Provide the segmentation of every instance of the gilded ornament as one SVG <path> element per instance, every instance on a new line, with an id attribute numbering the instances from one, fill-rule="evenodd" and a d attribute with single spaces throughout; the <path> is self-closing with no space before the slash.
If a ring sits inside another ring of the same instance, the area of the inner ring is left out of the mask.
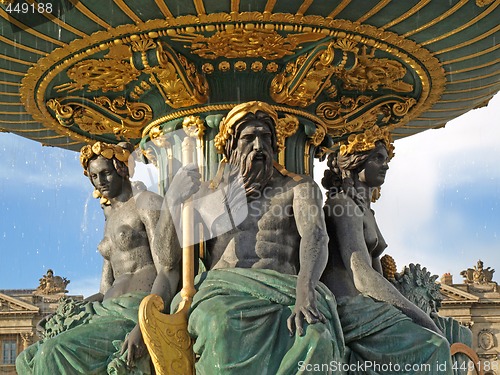
<path id="1" fill-rule="evenodd" d="M 284 118 L 279 118 L 276 127 L 276 133 L 278 149 L 283 151 L 285 148 L 285 143 L 286 139 L 296 133 L 299 127 L 299 121 L 297 117 L 286 113 Z"/>
<path id="2" fill-rule="evenodd" d="M 333 66 L 334 54 L 333 43 L 329 43 L 317 46 L 310 54 L 300 56 L 295 63 L 288 63 L 284 72 L 277 75 L 271 83 L 270 92 L 272 99 L 279 103 L 283 103 L 294 106 L 306 107 L 314 103 L 319 94 L 332 83 L 329 81 L 335 70 L 342 68 Z"/>
<path id="3" fill-rule="evenodd" d="M 326 133 L 325 129 L 321 127 L 317 127 L 316 131 L 315 132 L 311 137 L 310 135 L 310 141 L 312 145 L 316 146 L 316 147 L 320 145 L 324 139 L 326 135 Z"/>
<path id="4" fill-rule="evenodd" d="M 151 87 L 146 81 L 141 81 L 140 84 L 141 88 L 145 89 L 143 90 L 147 90 L 151 89 Z"/>
<path id="5" fill-rule="evenodd" d="M 182 109 L 168 114 L 156 119 L 147 125 L 143 130 L 143 137 L 147 135 L 150 129 L 155 126 L 176 119 L 184 117 L 189 115 L 209 112 L 228 111 L 235 107 L 237 104 L 231 104 L 220 104 L 208 105 L 187 109 Z M 327 128 L 325 123 L 322 118 L 319 117 L 304 110 L 283 106 L 272 105 L 271 108 L 277 111 L 303 117 L 315 123 L 315 125 L 325 129 Z"/>
<path id="6" fill-rule="evenodd" d="M 105 117 L 83 107 L 79 106 L 72 106 L 68 104 L 62 104 L 56 99 L 50 99 L 47 103 L 47 107 L 53 110 L 55 113 L 56 118 L 61 125 L 65 127 L 70 127 L 76 124 L 83 131 L 93 134 L 98 134 L 113 133 L 114 126 L 120 126 L 116 123 L 113 123 Z"/>
<path id="7" fill-rule="evenodd" d="M 390 95 L 377 98 L 361 95 L 356 98 L 346 97 L 341 97 L 339 101 L 321 103 L 316 109 L 316 113 L 325 123 L 329 130 L 328 131 L 330 135 L 337 137 L 353 132 L 357 132 L 362 131 L 376 125 L 393 125 L 405 120 L 409 111 L 414 108 L 417 102 L 414 98 L 406 98 Z"/>
<path id="8" fill-rule="evenodd" d="M 394 279 L 397 272 L 397 266 L 395 261 L 394 258 L 387 254 L 380 258 L 381 263 L 384 277 L 389 280 Z"/>
<path id="9" fill-rule="evenodd" d="M 90 134 L 106 134 L 118 132 L 120 128 L 120 124 L 110 120 L 94 111 L 90 110 L 86 108 L 80 107 L 75 110 L 74 123 L 82 130 Z"/>
<path id="10" fill-rule="evenodd" d="M 141 103 L 131 103 L 121 97 L 112 100 L 106 97 L 102 96 L 94 99 L 95 107 L 78 100 L 73 101 L 69 97 L 63 104 L 61 99 L 51 99 L 47 101 L 47 107 L 53 110 L 57 119 L 62 126 L 69 127 L 76 125 L 83 131 L 93 134 L 112 134 L 130 139 L 140 137 L 141 130 L 145 123 L 151 120 L 152 116 L 152 110 L 148 105 Z"/>
<path id="11" fill-rule="evenodd" d="M 166 140 L 166 136 L 164 132 L 161 128 L 160 126 L 154 126 L 149 132 L 149 136 L 151 141 L 158 147 L 165 147 L 167 142 Z"/>
<path id="12" fill-rule="evenodd" d="M 403 81 L 406 74 L 407 70 L 400 62 L 385 58 L 374 58 L 375 48 L 372 49 L 370 54 L 367 54 L 367 47 L 363 45 L 362 53 L 358 55 L 358 64 L 351 71 L 344 71 L 339 76 L 347 90 L 356 90 L 365 92 L 369 90 L 376 91 L 380 89 L 387 89 L 399 92 L 412 92 L 414 86 Z"/>
<path id="13" fill-rule="evenodd" d="M 184 118 L 182 125 L 184 130 L 186 134 L 190 137 L 201 139 L 202 139 L 205 131 L 204 121 L 198 116 L 194 116 L 192 115 Z"/>
<path id="14" fill-rule="evenodd" d="M 156 49 L 157 47 L 156 43 L 151 39 L 147 38 L 144 39 L 134 40 L 131 41 L 130 46 L 133 52 L 145 52 L 147 51 Z"/>
<path id="15" fill-rule="evenodd" d="M 480 7 L 483 7 L 489 5 L 495 1 L 493 0 L 476 0 L 476 5 Z"/>
<path id="16" fill-rule="evenodd" d="M 124 91 L 127 84 L 137 79 L 140 73 L 132 69 L 130 64 L 127 62 L 108 59 L 91 59 L 82 61 L 76 64 L 67 71 L 67 76 L 74 82 L 69 82 L 54 87 L 58 93 L 64 91 L 73 92 L 78 90 L 82 90 L 87 86 L 86 92 L 98 91 L 107 92 L 109 91 L 116 92 Z"/>
<path id="17" fill-rule="evenodd" d="M 222 61 L 224 62 L 219 63 L 218 68 L 220 71 L 225 72 L 229 71 L 230 69 L 230 63 L 226 61 Z"/>
<path id="18" fill-rule="evenodd" d="M 263 63 L 259 61 L 254 61 L 251 65 L 251 70 L 254 72 L 260 72 L 263 68 Z"/>
<path id="19" fill-rule="evenodd" d="M 237 61 L 234 65 L 235 70 L 240 72 L 246 70 L 247 65 L 246 62 L 242 61 Z"/>
<path id="20" fill-rule="evenodd" d="M 105 58 L 110 59 L 112 59 L 118 61 L 130 61 L 130 59 L 132 55 L 129 47 L 126 45 L 120 43 L 118 44 L 113 44 L 109 46 L 104 44 L 102 49 L 108 49 L 109 51 L 105 56 Z"/>
<path id="21" fill-rule="evenodd" d="M 271 62 L 267 64 L 266 68 L 267 72 L 272 73 L 277 72 L 279 67 L 277 63 L 273 62 Z"/>
<path id="22" fill-rule="evenodd" d="M 352 52 L 356 54 L 357 54 L 359 50 L 358 43 L 350 39 L 344 38 L 343 39 L 339 39 L 334 42 L 334 47 L 339 49 L 343 51 Z"/>
<path id="23" fill-rule="evenodd" d="M 208 98 L 208 85 L 206 80 L 202 75 L 198 73 L 194 64 L 190 62 L 183 56 L 175 52 L 171 47 L 164 43 L 158 42 L 158 43 L 142 41 L 140 45 L 136 45 L 137 52 L 141 53 L 142 64 L 144 72 L 150 75 L 149 81 L 157 87 L 167 104 L 173 108 L 180 108 L 204 103 Z M 147 48 L 148 51 L 153 49 L 153 43 L 156 50 L 156 57 L 157 61 L 151 63 L 148 59 L 148 55 L 139 48 Z M 142 67 L 136 67 L 137 70 Z"/>
<path id="24" fill-rule="evenodd" d="M 246 23 L 252 24 L 253 29 L 246 30 L 250 32 L 268 30 L 278 33 L 315 34 L 319 40 L 326 38 L 351 41 L 358 44 L 374 47 L 412 67 L 412 76 L 420 80 L 419 85 L 421 90 L 415 98 L 417 102 L 411 109 L 411 113 L 398 120 L 398 126 L 402 126 L 420 115 L 438 101 L 445 88 L 446 80 L 441 63 L 422 45 L 391 32 L 368 25 L 328 17 L 251 12 L 247 13 L 216 13 L 196 16 L 192 15 L 153 20 L 141 23 L 124 25 L 97 32 L 74 40 L 66 46 L 57 49 L 39 60 L 36 65 L 30 68 L 20 86 L 21 100 L 34 120 L 63 136 L 69 136 L 76 142 L 91 142 L 92 138 L 61 124 L 53 119 L 53 114 L 45 107 L 46 96 L 51 96 L 49 91 L 59 75 L 85 59 L 95 59 L 94 55 L 103 51 L 106 46 L 111 49 L 106 58 L 117 61 L 123 61 L 127 53 L 123 46 L 128 46 L 134 41 L 142 39 L 169 38 L 191 33 L 210 35 L 219 31 L 229 31 L 244 28 Z M 183 118 L 186 113 L 201 113 L 201 110 L 193 109 L 187 111 L 182 109 L 161 117 Z M 301 116 L 312 119 L 318 124 L 325 125 L 323 119 L 310 113 L 304 112 Z M 269 64 L 265 66 L 267 72 L 278 72 L 278 65 Z M 349 48 L 338 45 L 333 47 L 349 54 Z M 129 97 L 138 99 L 138 95 L 132 92 Z M 289 106 L 282 106 L 292 114 Z M 112 52 L 114 46 L 122 47 Z M 482 5 L 483 1 L 478 0 L 478 6 Z M 132 41 L 131 35 L 137 39 Z"/>
<path id="25" fill-rule="evenodd" d="M 343 156 L 355 153 L 368 151 L 374 149 L 377 141 L 382 141 L 386 146 L 390 159 L 394 156 L 393 152 L 394 148 L 391 134 L 390 127 L 381 128 L 376 125 L 371 128 L 366 130 L 362 133 L 358 134 L 352 134 L 348 137 L 347 142 L 344 142 L 340 147 L 339 153 Z"/>
<path id="26" fill-rule="evenodd" d="M 101 105 L 101 106 L 109 108 L 112 112 L 120 115 L 125 114 L 132 119 L 137 121 L 142 120 L 146 121 L 150 120 L 152 116 L 152 112 L 151 108 L 147 105 L 140 103 L 135 103 L 129 102 L 122 96 L 116 98 L 112 100 L 105 96 L 102 96 L 94 98 L 94 102 Z"/>
<path id="27" fill-rule="evenodd" d="M 324 38 L 325 35 L 310 32 L 304 33 L 289 34 L 284 37 L 274 30 L 269 30 L 257 24 L 248 24 L 243 26 L 238 25 L 234 28 L 215 32 L 212 36 L 208 37 L 202 34 L 184 34 L 180 33 L 171 40 L 189 43 L 185 47 L 190 49 L 192 53 L 197 55 L 205 59 L 214 59 L 222 57 L 231 59 L 238 58 L 252 58 L 259 57 L 268 60 L 278 59 L 288 55 L 291 55 L 301 48 L 300 44 L 308 42 L 314 42 Z"/>
<path id="28" fill-rule="evenodd" d="M 214 71 L 214 67 L 213 65 L 209 63 L 206 63 L 202 65 L 202 72 L 206 74 L 212 74 Z"/>

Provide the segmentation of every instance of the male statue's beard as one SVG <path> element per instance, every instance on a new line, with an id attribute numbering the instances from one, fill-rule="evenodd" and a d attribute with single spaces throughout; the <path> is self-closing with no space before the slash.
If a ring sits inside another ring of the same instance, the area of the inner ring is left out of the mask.
<path id="1" fill-rule="evenodd" d="M 238 150 L 234 150 L 230 158 L 229 163 L 235 173 L 231 174 L 239 173 L 241 179 L 247 196 L 251 196 L 260 191 L 264 188 L 272 177 L 273 169 L 273 159 L 267 152 L 258 153 L 254 151 L 246 155 L 242 155 Z M 254 160 L 257 155 L 262 156 L 262 163 L 258 163 Z"/>

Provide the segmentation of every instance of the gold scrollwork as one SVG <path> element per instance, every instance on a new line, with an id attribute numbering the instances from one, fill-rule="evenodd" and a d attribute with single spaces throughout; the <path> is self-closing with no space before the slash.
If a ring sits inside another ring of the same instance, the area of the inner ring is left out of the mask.
<path id="1" fill-rule="evenodd" d="M 128 130 L 128 126 L 135 128 L 133 132 L 131 132 L 130 136 L 135 137 L 140 137 L 140 129 L 136 127 L 141 127 L 152 119 L 152 110 L 150 106 L 143 103 L 129 102 L 123 97 L 119 97 L 112 100 L 104 96 L 93 99 L 95 103 L 100 105 L 105 108 L 109 108 L 114 113 L 118 115 L 125 115 L 122 121 L 122 126 L 125 125 L 125 129 L 119 133 L 127 137 Z"/>
<path id="2" fill-rule="evenodd" d="M 322 34 L 309 32 L 290 34 L 284 37 L 274 30 L 270 30 L 263 28 L 257 28 L 264 25 L 252 24 L 253 28 L 246 25 L 246 28 L 239 25 L 233 28 L 215 32 L 212 36 L 208 37 L 202 34 L 180 33 L 171 40 L 189 43 L 191 43 L 185 47 L 190 49 L 192 53 L 206 59 L 214 59 L 222 57 L 234 59 L 239 58 L 253 58 L 258 57 L 267 60 L 272 60 L 281 58 L 288 55 L 292 55 L 296 50 L 301 48 L 300 44 L 308 42 L 314 42 L 326 37 Z"/>
<path id="3" fill-rule="evenodd" d="M 284 103 L 293 106 L 307 107 L 312 104 L 323 90 L 331 84 L 330 79 L 336 69 L 342 68 L 332 66 L 334 55 L 333 43 L 329 43 L 318 46 L 308 55 L 302 55 L 293 63 L 289 63 L 286 67 L 284 72 L 278 74 L 271 83 L 270 92 L 272 98 L 279 103 Z"/>
<path id="4" fill-rule="evenodd" d="M 317 127 L 316 131 L 310 137 L 310 141 L 312 145 L 316 146 L 316 147 L 320 145 L 324 139 L 326 135 L 326 133 L 324 129 L 320 127 Z"/>
<path id="5" fill-rule="evenodd" d="M 76 124 L 83 131 L 93 134 L 97 134 L 114 133 L 114 128 L 117 128 L 121 125 L 112 121 L 100 114 L 87 108 L 81 106 L 68 104 L 62 104 L 56 99 L 51 99 L 46 102 L 48 108 L 52 109 L 55 113 L 56 118 L 60 124 L 66 127 L 70 127 Z"/>
<path id="6" fill-rule="evenodd" d="M 317 127 L 316 130 L 309 138 L 306 142 L 304 150 L 304 168 L 306 174 L 310 174 L 311 162 L 310 163 L 311 157 L 311 148 L 315 148 L 319 146 L 323 141 L 326 135 L 326 130 L 322 127 Z M 322 155 L 326 152 L 324 148 L 321 150 L 316 150 L 316 154 Z"/>
<path id="7" fill-rule="evenodd" d="M 299 127 L 299 121 L 297 117 L 289 114 L 285 114 L 285 117 L 278 119 L 278 123 L 276 127 L 276 132 L 278 149 L 284 151 L 286 138 L 287 138 L 295 134 Z"/>
<path id="8" fill-rule="evenodd" d="M 204 121 L 198 116 L 191 115 L 184 118 L 182 125 L 185 132 L 189 137 L 197 138 L 198 139 L 202 139 L 204 135 L 205 130 Z"/>
<path id="9" fill-rule="evenodd" d="M 141 73 L 132 69 L 130 63 L 122 61 L 118 61 L 111 59 L 91 59 L 84 60 L 76 64 L 67 71 L 67 76 L 74 82 L 68 82 L 55 87 L 56 91 L 60 92 L 65 91 L 72 92 L 83 89 L 87 86 L 87 92 L 100 90 L 104 92 L 110 91 L 115 92 L 124 91 L 127 84 L 137 79 Z"/>
<path id="10" fill-rule="evenodd" d="M 348 133 L 363 131 L 376 125 L 381 126 L 393 124 L 401 120 L 417 102 L 414 98 L 396 98 L 392 96 L 379 100 L 374 105 L 374 100 L 367 96 L 361 96 L 355 99 L 348 97 L 344 97 L 338 102 L 326 102 L 319 105 L 316 110 L 318 117 L 322 119 L 328 128 L 328 133 L 335 137 L 339 137 Z"/>
<path id="11" fill-rule="evenodd" d="M 154 66 L 147 61 L 147 55 L 141 51 L 142 62 L 146 73 L 150 74 L 150 82 L 157 86 L 166 103 L 173 108 L 181 108 L 204 103 L 208 100 L 208 84 L 203 75 L 199 74 L 194 64 L 188 61 L 184 56 L 176 54 L 169 46 L 164 43 L 158 42 L 156 44 L 158 65 Z M 147 48 L 151 48 L 151 44 L 147 44 Z"/>
<path id="12" fill-rule="evenodd" d="M 158 147 L 165 147 L 167 144 L 166 136 L 162 128 L 158 125 L 152 128 L 149 132 L 149 136 L 151 141 Z"/>
<path id="13" fill-rule="evenodd" d="M 89 104 L 83 104 L 81 100 L 72 100 L 70 99 L 63 103 L 58 99 L 49 99 L 46 104 L 55 114 L 56 118 L 60 124 L 66 127 L 70 127 L 76 125 L 83 131 L 93 134 L 112 134 L 129 139 L 140 137 L 143 125 L 152 119 L 152 111 L 150 107 L 143 103 L 131 103 L 121 96 L 112 100 L 106 97 L 102 96 L 94 99 L 95 108 Z M 116 117 L 116 121 L 112 119 Z"/>
<path id="14" fill-rule="evenodd" d="M 483 7 L 491 4 L 495 0 L 476 0 L 476 5 L 480 7 Z"/>
<path id="15" fill-rule="evenodd" d="M 345 88 L 349 90 L 357 90 L 363 92 L 369 90 L 375 91 L 379 89 L 387 89 L 399 92 L 413 92 L 413 85 L 402 81 L 407 72 L 407 70 L 400 62 L 385 58 L 374 58 L 375 50 L 374 47 L 368 55 L 367 50 L 367 46 L 361 48 L 362 53 L 358 55 L 358 63 L 351 71 L 343 70 L 339 76 L 343 83 Z"/>
<path id="16" fill-rule="evenodd" d="M 421 92 L 417 99 L 417 104 L 411 108 L 411 114 L 407 115 L 398 124 L 399 128 L 426 111 L 439 100 L 445 88 L 446 80 L 441 62 L 420 44 L 389 31 L 379 29 L 373 26 L 329 17 L 280 13 L 241 12 L 232 14 L 224 13 L 189 15 L 152 20 L 143 23 L 124 25 L 107 30 L 102 30 L 85 37 L 76 39 L 63 48 L 59 48 L 39 60 L 36 65 L 31 67 L 22 81 L 20 89 L 21 101 L 35 121 L 42 123 L 46 128 L 54 131 L 63 136 L 71 137 L 74 142 L 92 142 L 93 138 L 59 124 L 45 104 L 56 78 L 77 63 L 86 59 L 94 59 L 97 53 L 120 46 L 122 56 L 127 54 L 124 45 L 130 52 L 129 45 L 132 40 L 131 36 L 137 35 L 141 38 L 162 38 L 169 39 L 184 34 L 193 35 L 201 34 L 210 35 L 218 31 L 234 29 L 237 25 L 247 30 L 274 30 L 282 35 L 308 33 L 316 34 L 319 41 L 323 38 L 345 39 L 360 44 L 365 44 L 407 63 L 411 68 L 413 76 L 420 79 Z M 174 111 L 160 117 L 176 118 L 185 116 L 186 112 L 193 113 L 202 113 L 201 109 L 191 108 Z M 271 73 L 279 71 L 279 66 L 272 61 L 265 65 L 265 70 Z M 302 115 L 324 126 L 322 119 L 308 112 Z M 124 61 L 122 57 L 113 57 L 108 54 L 107 58 Z M 477 0 L 479 6 L 491 0 Z M 293 109 L 289 106 L 283 106 L 289 113 Z M 340 46 L 333 46 L 345 52 Z M 293 107 L 294 112 L 300 110 Z"/>

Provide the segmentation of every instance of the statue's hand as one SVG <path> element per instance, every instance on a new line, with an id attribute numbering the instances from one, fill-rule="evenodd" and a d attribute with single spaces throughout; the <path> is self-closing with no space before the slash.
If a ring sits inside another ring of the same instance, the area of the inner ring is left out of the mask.
<path id="1" fill-rule="evenodd" d="M 185 201 L 199 190 L 201 183 L 201 175 L 196 165 L 194 164 L 190 164 L 180 168 L 174 177 L 170 185 L 167 193 L 167 197 L 169 205 L 179 205 Z"/>
<path id="2" fill-rule="evenodd" d="M 308 324 L 314 324 L 319 322 L 326 323 L 326 319 L 322 313 L 317 309 L 314 289 L 303 285 L 297 285 L 297 291 L 295 308 L 287 321 L 287 326 L 291 336 L 294 335 L 296 329 L 299 336 L 304 336 L 304 330 L 303 325 L 304 323 L 304 318 Z"/>
<path id="3" fill-rule="evenodd" d="M 147 351 L 147 349 L 142 336 L 139 325 L 136 325 L 127 337 L 124 342 L 121 349 L 121 354 L 128 350 L 127 355 L 127 366 L 130 368 L 134 366 L 136 360 L 140 359 Z"/>

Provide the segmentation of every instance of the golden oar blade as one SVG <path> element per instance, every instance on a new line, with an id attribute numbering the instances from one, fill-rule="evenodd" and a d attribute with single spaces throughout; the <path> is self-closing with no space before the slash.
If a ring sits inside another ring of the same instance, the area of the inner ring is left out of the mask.
<path id="1" fill-rule="evenodd" d="M 157 375 L 187 375 L 194 374 L 194 355 L 192 347 L 193 342 L 187 331 L 188 317 L 190 302 L 181 303 L 179 310 L 174 314 L 169 315 L 162 313 L 164 306 L 163 300 L 160 296 L 152 294 L 144 298 L 140 305 L 139 312 L 139 322 L 142 334 L 152 360 Z"/>

